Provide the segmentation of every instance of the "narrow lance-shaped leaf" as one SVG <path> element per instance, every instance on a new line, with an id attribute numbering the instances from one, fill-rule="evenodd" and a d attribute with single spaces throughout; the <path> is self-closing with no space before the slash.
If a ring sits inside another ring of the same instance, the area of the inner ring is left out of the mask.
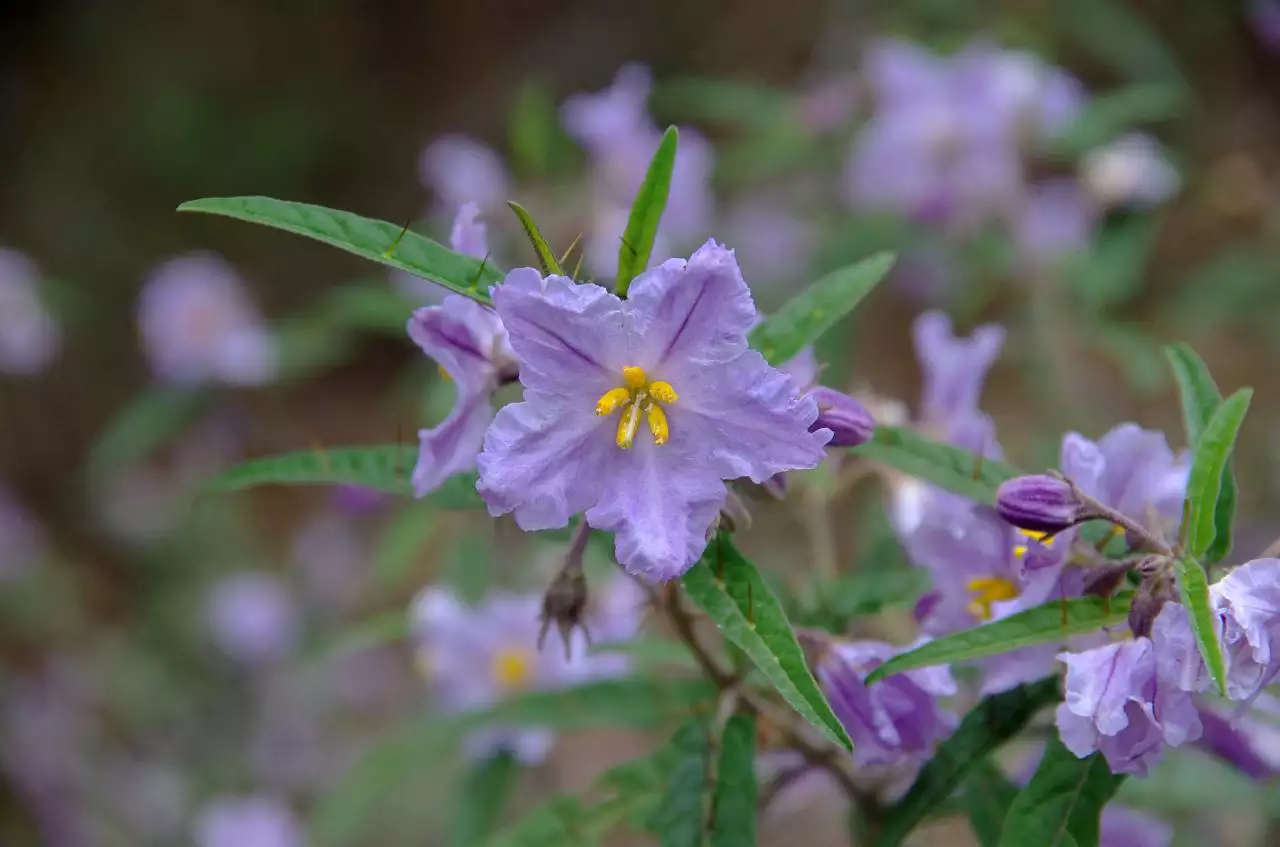
<path id="1" fill-rule="evenodd" d="M 1226 689 L 1226 666 L 1219 638 L 1219 627 L 1217 617 L 1213 610 L 1206 575 L 1202 566 L 1193 560 L 1180 559 L 1175 562 L 1175 574 L 1181 602 L 1187 610 L 1200 652 L 1219 691 L 1225 695 Z"/>
<path id="2" fill-rule="evenodd" d="M 525 208 L 515 201 L 508 201 L 509 206 L 517 217 L 535 252 L 541 272 L 544 276 L 551 275 L 563 275 L 564 273 L 557 258 L 538 228 L 532 216 Z"/>
<path id="3" fill-rule="evenodd" d="M 1212 417 L 1223 402 L 1222 396 L 1205 363 L 1190 347 L 1183 343 L 1166 346 L 1165 351 L 1178 384 L 1188 446 L 1194 449 Z M 1236 497 L 1236 486 L 1229 458 L 1222 475 L 1221 489 L 1214 514 L 1215 536 L 1205 554 L 1205 561 L 1212 563 L 1221 561 L 1231 549 Z"/>
<path id="4" fill-rule="evenodd" d="M 407 445 L 380 445 L 359 447 L 318 448 L 250 460 L 220 473 L 209 482 L 210 489 L 216 491 L 234 491 L 272 484 L 303 485 L 325 485 L 352 484 L 390 493 L 408 495 L 413 493 L 410 477 L 417 455 L 417 448 Z M 475 491 L 475 474 L 461 474 L 451 477 L 424 500 L 437 508 L 449 510 L 479 508 L 484 504 Z"/>
<path id="5" fill-rule="evenodd" d="M 962 448 L 928 440 L 904 428 L 892 427 L 877 427 L 874 438 L 852 450 L 856 454 L 884 464 L 952 492 L 985 504 L 994 504 L 996 491 L 1001 483 L 1018 475 L 1017 469 L 1001 461 L 985 458 Z"/>
<path id="6" fill-rule="evenodd" d="M 750 337 L 751 346 L 758 351 L 772 364 L 777 365 L 790 360 L 805 347 L 811 344 L 854 308 L 887 274 L 895 261 L 891 253 L 878 253 L 866 259 L 828 274 L 815 282 L 754 329 Z"/>
<path id="7" fill-rule="evenodd" d="M 822 693 L 807 664 L 803 652 L 775 594 L 771 591 L 756 568 L 739 553 L 727 535 L 721 533 L 708 546 L 701 560 L 683 576 L 683 584 L 689 596 L 720 628 L 728 639 L 747 654 L 770 682 L 794 708 L 832 742 L 851 750 L 852 742 Z"/>
<path id="8" fill-rule="evenodd" d="M 1038 712 L 1061 698 L 1058 678 L 1052 677 L 987 697 L 968 713 L 955 732 L 941 744 L 932 758 L 924 765 L 906 795 L 886 811 L 876 847 L 896 847 L 940 804 L 948 800 L 974 769 L 982 766 L 994 751 L 1021 732 Z"/>
<path id="9" fill-rule="evenodd" d="M 726 724 L 722 737 L 713 796 L 710 847 L 754 847 L 756 840 L 757 787 L 755 773 L 755 756 L 756 722 L 752 715 L 738 714 L 731 717 Z"/>
<path id="10" fill-rule="evenodd" d="M 698 847 L 702 844 L 705 830 L 705 806 L 709 785 L 710 740 L 705 722 L 693 719 L 681 727 L 672 739 L 671 744 L 678 756 L 660 805 L 649 823 L 649 828 L 659 839 L 663 847 Z"/>
<path id="11" fill-rule="evenodd" d="M 1034 645 L 1058 642 L 1070 636 L 1089 633 L 1104 627 L 1126 623 L 1131 600 L 1129 592 L 1110 597 L 1088 596 L 1052 601 L 986 624 L 935 639 L 914 650 L 895 656 L 868 675 L 867 684 L 910 669 L 979 659 Z"/>
<path id="12" fill-rule="evenodd" d="M 1246 388 L 1238 391 L 1217 408 L 1194 447 L 1192 464 L 1187 487 L 1187 498 L 1182 529 L 1186 549 L 1190 556 L 1198 560 L 1204 556 L 1214 541 L 1216 534 L 1216 517 L 1224 473 L 1252 396 L 1252 389 Z"/>
<path id="13" fill-rule="evenodd" d="M 454 806 L 455 814 L 450 827 L 448 843 L 453 847 L 477 847 L 493 829 L 519 774 L 521 764 L 509 753 L 504 751 L 473 765 L 458 789 Z"/>
<path id="14" fill-rule="evenodd" d="M 1124 780 L 1124 776 L 1112 774 L 1103 756 L 1097 753 L 1081 760 L 1068 750 L 1055 735 L 1049 740 L 1043 757 L 1032 780 L 1015 798 L 1006 818 L 999 847 L 1098 847 L 1102 809 Z"/>
<path id="15" fill-rule="evenodd" d="M 457 253 L 430 239 L 407 230 L 404 226 L 315 205 L 256 196 L 197 199 L 180 205 L 178 211 L 214 214 L 272 227 L 317 240 L 369 260 L 431 280 L 457 293 L 488 305 L 488 287 L 502 279 L 502 272 L 490 263 Z"/>
<path id="16" fill-rule="evenodd" d="M 619 249 L 618 269 L 615 282 L 615 291 L 619 297 L 625 297 L 631 281 L 648 267 L 656 234 L 666 205 L 675 164 L 679 138 L 678 130 L 673 126 L 666 130 L 652 159 L 645 177 L 633 203 L 627 225 Z"/>
<path id="17" fill-rule="evenodd" d="M 962 802 L 969 820 L 971 828 L 981 847 L 998 847 L 1005 818 L 1018 793 L 1018 789 L 1006 779 L 999 769 L 989 758 L 977 763 L 965 779 Z"/>

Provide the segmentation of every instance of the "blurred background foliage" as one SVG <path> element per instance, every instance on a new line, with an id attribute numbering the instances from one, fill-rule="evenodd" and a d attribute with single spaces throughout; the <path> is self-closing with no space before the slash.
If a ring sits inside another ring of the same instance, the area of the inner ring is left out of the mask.
<path id="1" fill-rule="evenodd" d="M 767 309 L 822 273 L 886 247 L 928 259 L 939 238 L 929 228 L 843 207 L 833 196 L 856 117 L 830 132 L 805 130 L 805 109 L 855 86 L 866 46 L 889 35 L 912 39 L 944 54 L 982 36 L 1070 69 L 1095 96 L 1082 118 L 1034 167 L 1057 173 L 1087 151 L 1136 127 L 1155 134 L 1181 178 L 1177 196 L 1151 213 L 1110 215 L 1090 250 L 1043 278 L 1009 260 L 1010 244 L 985 234 L 941 254 L 947 283 L 923 294 L 907 278 L 886 285 L 819 349 L 833 383 L 907 401 L 919 394 L 909 321 L 930 304 L 946 307 L 964 331 L 985 320 L 1005 323 L 1012 336 L 984 395 L 1008 455 L 1027 469 L 1053 464 L 1061 433 L 1073 427 L 1094 436 L 1123 419 L 1178 433 L 1176 403 L 1159 344 L 1181 338 L 1200 351 L 1223 387 L 1259 386 L 1236 461 L 1244 507 L 1238 552 L 1255 555 L 1272 540 L 1277 499 L 1275 368 L 1280 357 L 1280 165 L 1273 142 L 1280 129 L 1280 39 L 1265 3 L 1098 0 L 686 2 L 317 0 L 306 4 L 13 2 L 0 9 L 0 243 L 27 253 L 41 270 L 41 294 L 61 325 L 62 347 L 38 377 L 0 377 L 0 479 L 40 527 L 48 551 L 38 570 L 0 585 L 0 701 L 6 716 L 0 843 L 188 844 L 193 816 L 212 797 L 270 791 L 290 797 L 320 843 L 415 844 L 444 823 L 458 769 L 431 746 L 399 746 L 370 765 L 362 752 L 400 727 L 424 700 L 407 651 L 391 644 L 411 595 L 430 579 L 445 578 L 474 598 L 492 581 L 539 592 L 553 571 L 565 538 L 523 539 L 513 525 L 406 501 L 351 509 L 326 491 L 273 489 L 233 496 L 196 495 L 199 481 L 237 458 L 338 444 L 406 442 L 449 409 L 453 390 L 398 332 L 403 319 L 352 291 L 389 288 L 383 269 L 301 239 L 212 218 L 175 214 L 178 203 L 196 197 L 263 193 L 400 221 L 443 241 L 449 227 L 417 173 L 423 147 L 445 133 L 470 133 L 503 153 L 514 175 L 514 193 L 562 249 L 588 214 L 583 154 L 559 127 L 556 108 L 571 93 L 604 89 L 628 60 L 647 64 L 657 82 L 650 105 L 658 122 L 697 126 L 717 151 L 713 184 L 722 210 L 709 232 L 727 241 L 735 197 L 779 196 L 815 246 L 756 292 Z M 138 292 L 156 263 L 199 248 L 230 260 L 285 345 L 281 381 L 268 387 L 157 392 L 137 332 Z M 878 631 L 910 637 L 909 606 L 918 590 L 872 491 L 844 488 L 829 467 L 802 483 L 803 504 L 837 493 L 826 555 L 854 564 L 825 597 L 793 597 L 796 622 L 843 627 L 888 608 Z M 215 655 L 206 618 L 212 584 L 241 570 L 273 574 L 298 610 L 283 639 L 289 656 L 262 672 Z M 643 736 L 613 733 L 600 745 L 589 730 L 569 738 L 543 784 L 520 782 L 514 806 L 590 783 L 601 766 L 649 747 Z M 744 546 L 785 558 L 815 532 L 804 509 L 764 511 Z M 488 216 L 504 265 L 533 262 L 513 218 Z M 1177 792 L 1141 787 L 1149 803 L 1178 813 Z M 840 827 L 838 808 L 808 822 L 815 833 Z M 422 752 L 421 767 L 397 766 L 395 750 Z"/>

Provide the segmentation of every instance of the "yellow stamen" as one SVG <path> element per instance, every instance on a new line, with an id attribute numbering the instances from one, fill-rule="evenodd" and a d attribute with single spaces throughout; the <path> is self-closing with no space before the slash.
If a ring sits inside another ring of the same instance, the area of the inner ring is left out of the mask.
<path id="1" fill-rule="evenodd" d="M 656 403 L 649 403 L 646 408 L 648 426 L 653 436 L 655 444 L 659 446 L 665 444 L 669 436 L 669 426 L 664 410 Z"/>
<path id="2" fill-rule="evenodd" d="M 531 651 L 524 647 L 508 647 L 497 652 L 492 659 L 490 671 L 495 682 L 504 690 L 512 690 L 524 687 L 533 676 L 533 663 Z"/>
<path id="3" fill-rule="evenodd" d="M 616 444 L 623 449 L 630 449 L 633 445 L 635 436 L 640 420 L 640 409 L 638 403 L 633 402 L 626 406 L 619 420 L 616 435 Z"/>
<path id="4" fill-rule="evenodd" d="M 966 586 L 968 590 L 975 593 L 975 597 L 965 608 L 979 620 L 989 620 L 992 616 L 993 603 L 1015 599 L 1018 595 L 1018 588 L 1010 579 L 989 576 L 976 578 L 969 581 Z"/>
<path id="5" fill-rule="evenodd" d="M 607 416 L 631 401 L 631 394 L 628 389 L 619 387 L 606 392 L 599 400 L 594 413 L 599 416 Z"/>
<path id="6" fill-rule="evenodd" d="M 1047 532 L 1034 530 L 1018 529 L 1017 532 L 1026 537 L 1040 542 L 1047 547 L 1051 547 L 1056 539 L 1056 536 L 1047 537 Z M 1026 555 L 1028 551 L 1028 545 L 1024 544 L 1014 545 L 1013 551 L 1016 557 L 1022 557 Z"/>
<path id="7" fill-rule="evenodd" d="M 629 388 L 634 389 L 640 389 L 646 386 L 648 379 L 645 369 L 641 367 L 632 366 L 622 368 L 623 378 Z"/>
<path id="8" fill-rule="evenodd" d="M 648 387 L 649 394 L 656 400 L 662 403 L 675 403 L 678 399 L 678 395 L 669 382 L 659 380 L 651 382 Z"/>
<path id="9" fill-rule="evenodd" d="M 452 381 L 452 378 L 448 371 L 441 365 L 437 365 L 438 370 L 441 377 L 447 381 Z"/>

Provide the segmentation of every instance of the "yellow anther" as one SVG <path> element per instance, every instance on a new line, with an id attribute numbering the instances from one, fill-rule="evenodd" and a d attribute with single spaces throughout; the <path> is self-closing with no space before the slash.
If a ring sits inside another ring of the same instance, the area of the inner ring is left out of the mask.
<path id="1" fill-rule="evenodd" d="M 533 676 L 533 657 L 531 651 L 524 647 L 510 647 L 496 652 L 491 663 L 491 673 L 495 682 L 504 690 L 512 690 L 524 687 Z"/>
<path id="2" fill-rule="evenodd" d="M 594 413 L 599 416 L 605 416 L 611 414 L 631 400 L 631 394 L 628 389 L 619 387 L 606 392 L 599 400 Z"/>
<path id="3" fill-rule="evenodd" d="M 1050 536 L 1047 532 L 1034 530 L 1018 529 L 1017 532 L 1023 536 L 1038 541 L 1046 547 L 1051 547 L 1056 539 L 1056 536 Z M 1027 554 L 1029 547 L 1025 544 L 1019 544 L 1014 546 L 1013 550 L 1015 557 L 1022 557 Z"/>
<path id="4" fill-rule="evenodd" d="M 648 377 L 644 368 L 632 366 L 633 367 L 624 367 L 622 370 L 624 380 L 628 386 L 633 389 L 639 389 L 645 387 L 648 382 Z"/>
<path id="5" fill-rule="evenodd" d="M 640 411 L 639 404 L 633 402 L 625 407 L 619 420 L 616 436 L 616 444 L 623 449 L 630 449 L 634 443 L 634 439 L 640 420 Z"/>
<path id="6" fill-rule="evenodd" d="M 1010 579 L 989 576 L 976 578 L 969 581 L 966 586 L 969 591 L 974 592 L 975 597 L 965 608 L 979 620 L 989 620 L 992 616 L 993 603 L 1015 599 L 1018 595 L 1018 588 Z"/>
<path id="7" fill-rule="evenodd" d="M 452 381 L 452 378 L 449 372 L 441 365 L 437 365 L 438 371 L 441 377 L 447 381 Z"/>
<path id="8" fill-rule="evenodd" d="M 664 410 L 656 403 L 648 403 L 646 409 L 648 426 L 653 436 L 656 446 L 665 444 L 669 436 L 669 426 Z"/>
<path id="9" fill-rule="evenodd" d="M 649 384 L 648 391 L 650 395 L 656 400 L 662 403 L 674 403 L 678 400 L 678 396 L 671 384 L 665 381 L 658 380 Z"/>

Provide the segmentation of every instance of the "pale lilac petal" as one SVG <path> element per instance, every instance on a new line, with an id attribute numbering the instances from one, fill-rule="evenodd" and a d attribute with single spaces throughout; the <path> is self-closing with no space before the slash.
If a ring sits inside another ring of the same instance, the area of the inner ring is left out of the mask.
<path id="1" fill-rule="evenodd" d="M 1064 703 L 1058 706 L 1055 712 L 1057 726 L 1060 738 L 1066 748 L 1080 758 L 1085 758 L 1098 750 L 1099 735 L 1092 721 L 1089 717 L 1076 714 Z"/>
<path id="2" fill-rule="evenodd" d="M 1064 436 L 1059 466 L 1064 475 L 1073 482 L 1085 493 L 1096 498 L 1101 496 L 1101 480 L 1106 468 L 1106 460 L 1098 446 L 1093 442 L 1076 432 L 1069 432 Z"/>
<path id="3" fill-rule="evenodd" d="M 1158 143 L 1150 136 L 1140 133 L 1130 133 L 1105 146 L 1089 152 L 1081 163 L 1082 179 L 1097 202 L 1105 206 L 1124 206 L 1140 209 L 1150 208 L 1169 199 L 1179 189 L 1179 175 L 1165 157 Z"/>
<path id="4" fill-rule="evenodd" d="M 1101 812 L 1099 847 L 1171 847 L 1175 831 L 1171 825 L 1152 816 L 1113 802 L 1106 805 Z"/>
<path id="5" fill-rule="evenodd" d="M 807 432 L 819 415 L 813 398 L 799 396 L 789 378 L 770 367 L 758 353 L 749 350 L 730 362 L 693 371 L 683 369 L 672 378 L 681 399 L 667 409 L 673 440 L 686 437 L 700 444 L 699 456 L 705 456 L 711 470 L 725 479 L 744 477 L 761 484 L 778 472 L 816 467 L 824 457 L 824 448 L 832 436 L 830 429 Z"/>
<path id="6" fill-rule="evenodd" d="M 503 284 L 492 289 L 495 306 L 509 334 L 520 368 L 520 382 L 528 389 L 562 395 L 567 403 L 591 413 L 602 394 L 618 386 L 622 368 L 640 364 L 641 351 L 622 301 L 599 285 L 578 284 L 564 276 L 543 277 L 534 269 L 524 268 L 509 272 Z"/>
<path id="7" fill-rule="evenodd" d="M 480 208 L 475 202 L 469 202 L 460 206 L 452 224 L 450 236 L 450 246 L 454 251 L 483 260 L 488 256 L 487 226 L 479 220 Z"/>
<path id="8" fill-rule="evenodd" d="M 495 358 L 501 355 L 507 344 L 505 330 L 497 315 L 474 301 L 459 295 L 448 295 L 441 305 L 418 308 L 408 322 L 408 333 L 411 339 L 442 368 L 463 395 L 491 391 L 496 377 Z"/>
<path id="9" fill-rule="evenodd" d="M 61 334 L 59 327 L 41 299 L 38 288 L 39 274 L 35 265 L 25 254 L 13 249 L 0 248 L 0 371 L 23 376 L 33 375 L 42 371 L 50 364 L 59 347 Z"/>
<path id="10" fill-rule="evenodd" d="M 490 514 L 496 516 L 512 512 L 521 528 L 529 531 L 566 526 L 571 515 L 584 511 L 597 502 L 603 480 L 611 474 L 622 451 L 615 444 L 616 420 L 596 417 L 593 405 L 566 410 L 564 397 L 526 389 L 524 401 L 501 408 L 485 435 L 483 451 L 478 458 L 479 490 L 488 505 Z"/>
<path id="11" fill-rule="evenodd" d="M 628 571 L 650 582 L 663 582 L 680 575 L 700 557 L 707 543 L 708 531 L 725 499 L 726 488 L 716 474 L 690 466 L 700 461 L 697 455 L 674 440 L 660 447 L 649 440 L 640 440 L 630 451 L 615 448 L 607 469 L 599 467 L 586 470 L 603 478 L 599 499 L 586 513 L 587 522 L 594 528 L 615 533 L 616 556 Z"/>
<path id="12" fill-rule="evenodd" d="M 1150 637 L 1154 646 L 1157 670 L 1162 679 L 1167 680 L 1181 690 L 1188 692 L 1202 692 L 1209 686 L 1209 676 L 1194 635 L 1187 610 L 1180 603 L 1166 602 L 1152 625 Z"/>
<path id="13" fill-rule="evenodd" d="M 1016 209 L 1010 222 L 1014 242 L 1023 260 L 1033 267 L 1048 267 L 1084 250 L 1092 242 L 1097 218 L 1097 211 L 1081 187 L 1072 180 L 1060 179 L 1047 181 L 1033 187 L 1025 197 L 1020 208 Z"/>
<path id="14" fill-rule="evenodd" d="M 999 354 L 1005 339 L 1005 330 L 996 324 L 977 327 L 968 338 L 959 338 L 954 334 L 951 320 L 944 312 L 932 311 L 921 314 L 913 323 L 912 336 L 917 358 L 923 371 L 922 417 L 928 422 L 944 422 L 977 410 L 981 391 L 988 371 Z"/>
<path id="15" fill-rule="evenodd" d="M 755 307 L 732 252 L 714 241 L 709 241 L 692 255 L 688 261 L 670 260 L 636 278 L 629 289 L 627 304 L 633 314 L 647 319 L 639 329 L 653 353 L 655 370 L 665 375 L 664 364 L 693 358 L 700 362 L 724 362 L 745 351 L 747 332 L 756 320 Z"/>
<path id="16" fill-rule="evenodd" d="M 1132 692 L 1127 681 L 1135 677 L 1144 678 L 1154 673 L 1154 659 L 1150 642 L 1146 638 L 1132 641 L 1116 643 L 1082 653 L 1063 653 L 1058 658 L 1067 665 L 1066 689 L 1064 703 L 1072 713 L 1093 719 L 1100 733 L 1114 736 L 1129 724 L 1123 707 Z"/>
<path id="17" fill-rule="evenodd" d="M 589 151 L 598 152 L 645 134 L 655 131 L 647 110 L 647 102 L 652 85 L 652 78 L 647 68 L 642 65 L 631 63 L 620 68 L 610 86 L 598 92 L 574 94 L 567 98 L 560 110 L 562 123 L 567 133 Z"/>
<path id="18" fill-rule="evenodd" d="M 479 392 L 460 396 L 455 407 L 447 418 L 435 428 L 419 430 L 420 445 L 419 454 L 412 476 L 412 482 L 416 496 L 421 497 L 435 490 L 450 476 L 473 469 L 484 443 L 485 433 L 494 416 L 488 393 Z"/>
<path id="19" fill-rule="evenodd" d="M 419 172 L 422 183 L 436 193 L 442 207 L 447 210 L 453 210 L 466 203 L 473 202 L 485 209 L 493 209 L 505 201 L 510 193 L 510 179 L 503 161 L 495 151 L 476 139 L 461 135 L 445 135 L 436 139 L 423 152 L 419 161 Z"/>
<path id="20" fill-rule="evenodd" d="M 791 377 L 797 389 L 802 392 L 816 385 L 821 367 L 818 361 L 813 347 L 809 346 L 804 348 L 791 359 L 777 366 L 777 369 Z"/>
<path id="21" fill-rule="evenodd" d="M 223 797 L 210 802 L 201 808 L 195 819 L 193 837 L 197 847 L 304 847 L 306 840 L 302 828 L 292 810 L 284 803 L 274 797 L 260 795 L 240 797 Z"/>
<path id="22" fill-rule="evenodd" d="M 898 39 L 879 39 L 868 48 L 863 60 L 863 71 L 878 101 L 886 101 L 891 104 L 917 101 L 942 95 L 945 87 L 945 74 L 942 62 L 926 49 L 912 42 Z"/>

